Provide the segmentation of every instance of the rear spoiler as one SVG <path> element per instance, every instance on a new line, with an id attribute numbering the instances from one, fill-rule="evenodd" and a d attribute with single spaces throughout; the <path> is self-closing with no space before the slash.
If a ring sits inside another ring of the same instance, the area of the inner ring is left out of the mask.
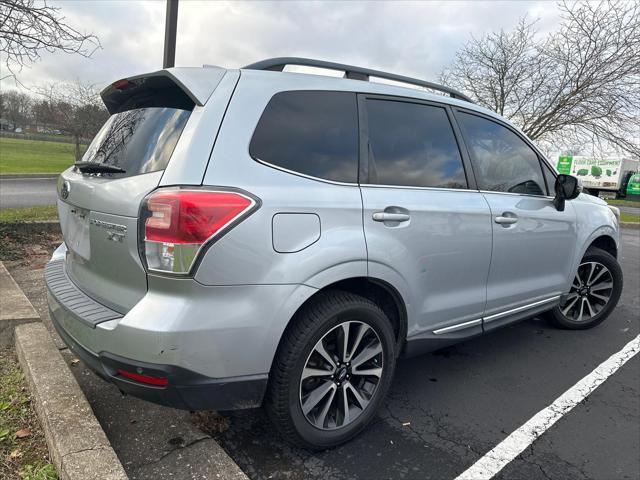
<path id="1" fill-rule="evenodd" d="M 166 69 L 121 79 L 104 88 L 100 94 L 102 99 L 110 114 L 137 108 L 150 107 L 171 107 L 191 110 L 196 106 L 203 106 L 224 76 L 226 69 L 206 66 L 206 68 L 192 67 L 182 67 Z"/>

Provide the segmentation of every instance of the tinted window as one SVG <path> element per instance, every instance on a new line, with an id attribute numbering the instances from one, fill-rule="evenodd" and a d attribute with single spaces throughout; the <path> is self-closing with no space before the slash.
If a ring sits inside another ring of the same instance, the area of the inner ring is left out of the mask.
<path id="1" fill-rule="evenodd" d="M 369 138 L 369 159 L 370 183 L 388 185 L 457 188 L 467 188 L 466 180 L 459 150 L 446 112 L 443 108 L 413 103 L 379 100 L 366 100 L 367 107 Z"/>
<path id="2" fill-rule="evenodd" d="M 554 172 L 546 163 L 541 161 L 543 172 L 547 185 L 548 195 L 553 196 L 555 195 L 555 184 L 556 176 Z"/>
<path id="3" fill-rule="evenodd" d="M 83 156 L 82 161 L 101 163 L 119 167 L 125 170 L 125 174 L 117 174 L 117 176 L 129 176 L 161 170 L 165 169 L 182 131 L 190 115 L 190 111 L 171 108 L 157 108 L 153 107 L 130 110 L 115 114 L 110 117 L 97 134 Z"/>
<path id="4" fill-rule="evenodd" d="M 465 135 L 465 139 L 471 155 L 478 186 L 482 190 L 537 195 L 546 195 L 546 189 L 538 156 L 522 139 L 509 129 L 497 123 L 475 115 L 461 113 L 460 119 Z"/>
<path id="5" fill-rule="evenodd" d="M 330 180 L 345 182 L 357 182 L 358 158 L 358 139 L 356 94 L 344 92 L 293 91 L 277 93 L 270 101 L 261 117 L 250 144 L 250 155 L 254 158 L 292 171 Z"/>

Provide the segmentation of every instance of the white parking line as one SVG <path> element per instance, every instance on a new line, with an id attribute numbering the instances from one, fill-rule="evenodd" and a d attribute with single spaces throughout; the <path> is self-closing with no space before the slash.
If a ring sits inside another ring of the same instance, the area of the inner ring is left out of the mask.
<path id="1" fill-rule="evenodd" d="M 541 435 L 574 407 L 583 400 L 630 359 L 640 351 L 640 335 L 638 335 L 621 350 L 610 357 L 558 398 L 550 405 L 538 413 L 456 478 L 456 480 L 487 480 L 492 478 L 521 453 Z"/>

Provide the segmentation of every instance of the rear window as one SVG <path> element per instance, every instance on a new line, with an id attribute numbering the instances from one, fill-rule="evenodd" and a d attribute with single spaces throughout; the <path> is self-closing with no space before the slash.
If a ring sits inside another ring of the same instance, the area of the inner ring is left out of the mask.
<path id="1" fill-rule="evenodd" d="M 301 91 L 288 91 L 274 95 L 263 112 L 255 131 L 249 147 L 250 154 L 253 158 L 297 173 L 334 181 L 353 183 L 357 182 L 358 160 L 358 128 L 356 94 L 347 92 Z"/>
<path id="2" fill-rule="evenodd" d="M 382 100 L 370 99 L 366 101 L 369 135 L 369 183 L 394 186 L 430 187 L 459 189 L 466 189 L 467 185 L 462 159 L 449 119 L 444 108 L 430 105 Z"/>
<path id="3" fill-rule="evenodd" d="M 166 168 L 173 151 L 191 112 L 187 110 L 171 108 L 150 107 L 125 111 L 112 115 L 102 127 L 91 143 L 81 161 L 111 165 L 124 169 L 125 173 L 112 174 L 118 177 L 125 177 L 162 170 Z"/>

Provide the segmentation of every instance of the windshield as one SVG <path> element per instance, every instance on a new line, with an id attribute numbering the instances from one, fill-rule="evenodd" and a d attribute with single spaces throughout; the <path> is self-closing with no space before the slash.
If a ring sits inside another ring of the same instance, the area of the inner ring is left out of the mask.
<path id="1" fill-rule="evenodd" d="M 93 140 L 82 158 L 82 162 L 96 163 L 121 168 L 125 173 L 108 174 L 115 175 L 119 178 L 157 171 L 165 169 L 182 131 L 190 115 L 190 111 L 172 108 L 158 108 L 154 107 L 130 110 L 112 115 L 103 126 Z"/>

